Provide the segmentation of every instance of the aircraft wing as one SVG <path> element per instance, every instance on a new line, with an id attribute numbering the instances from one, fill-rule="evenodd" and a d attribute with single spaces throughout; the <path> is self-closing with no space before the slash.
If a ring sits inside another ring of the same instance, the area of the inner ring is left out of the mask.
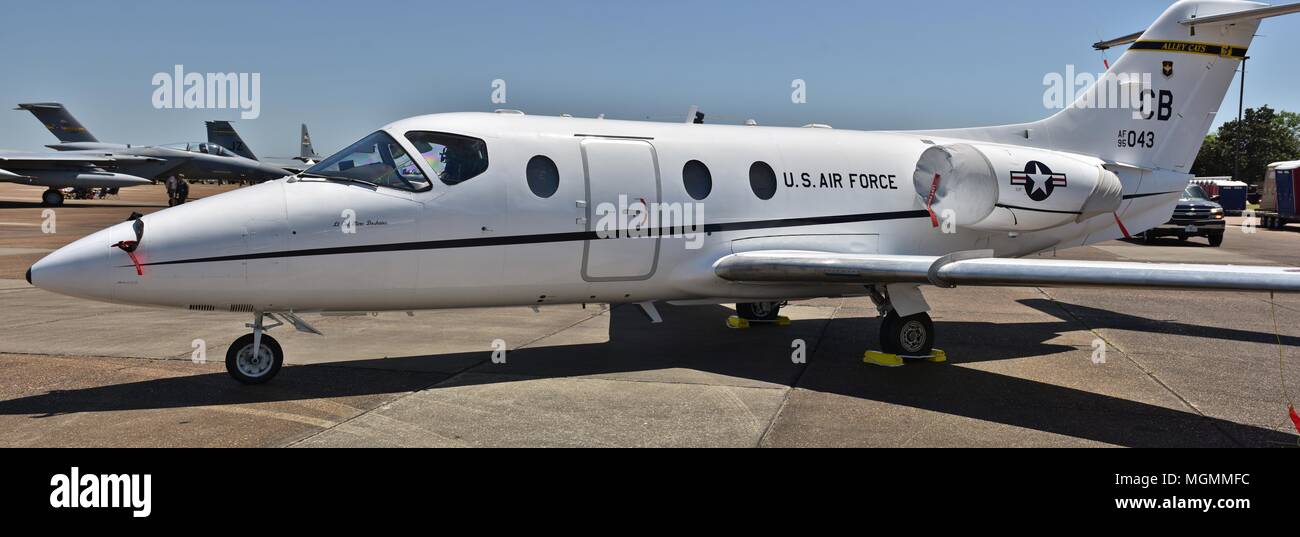
<path id="1" fill-rule="evenodd" d="M 962 285 L 1016 287 L 1106 287 L 1172 289 L 1272 291 L 1300 294 L 1300 268 L 1278 267 L 1082 261 L 1047 259 L 1013 259 L 993 258 L 990 251 L 964 252 L 943 257 L 849 254 L 800 251 L 760 251 L 734 254 L 723 258 L 714 265 L 715 273 L 721 278 L 736 282 L 765 283 L 925 284 L 948 288 Z"/>

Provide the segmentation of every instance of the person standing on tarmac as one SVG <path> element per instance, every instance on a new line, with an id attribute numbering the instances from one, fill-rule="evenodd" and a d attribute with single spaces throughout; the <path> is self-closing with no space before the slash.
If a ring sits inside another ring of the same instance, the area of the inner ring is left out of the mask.
<path id="1" fill-rule="evenodd" d="M 168 206 L 172 206 L 175 205 L 175 195 L 178 181 L 175 175 L 170 175 L 163 181 L 167 192 L 168 202 Z"/>

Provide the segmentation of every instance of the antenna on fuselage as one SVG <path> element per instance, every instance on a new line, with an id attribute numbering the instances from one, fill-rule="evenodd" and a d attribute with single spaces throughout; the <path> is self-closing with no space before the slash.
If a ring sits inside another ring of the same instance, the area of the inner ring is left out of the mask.
<path id="1" fill-rule="evenodd" d="M 688 124 L 703 124 L 703 115 L 699 111 L 699 105 L 691 105 L 688 109 L 685 122 Z"/>

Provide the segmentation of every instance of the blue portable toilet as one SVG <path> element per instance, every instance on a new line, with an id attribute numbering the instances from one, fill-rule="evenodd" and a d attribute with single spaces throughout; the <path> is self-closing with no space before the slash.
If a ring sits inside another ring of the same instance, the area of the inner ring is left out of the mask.
<path id="1" fill-rule="evenodd" d="M 1247 209 L 1249 187 L 1246 183 L 1235 181 L 1230 177 L 1198 177 L 1191 182 L 1203 187 L 1206 193 L 1223 207 L 1226 213 L 1233 214 L 1240 214 Z"/>

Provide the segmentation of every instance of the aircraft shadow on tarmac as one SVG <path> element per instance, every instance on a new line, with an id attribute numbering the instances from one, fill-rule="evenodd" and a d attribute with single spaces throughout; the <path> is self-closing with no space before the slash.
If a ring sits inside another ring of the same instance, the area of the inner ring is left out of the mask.
<path id="1" fill-rule="evenodd" d="M 241 386 L 222 373 L 192 375 L 64 391 L 0 401 L 0 415 L 32 415 L 36 418 L 67 413 L 157 409 L 371 395 L 548 378 L 598 376 L 695 382 L 784 386 L 925 410 L 1118 445 L 1141 447 L 1296 445 L 1295 435 L 1145 403 L 981 370 L 961 365 L 1038 356 L 1077 360 L 1080 348 L 1048 342 L 1064 333 L 1086 329 L 1049 300 L 1025 300 L 1025 304 L 1063 319 L 1038 323 L 937 322 L 937 329 L 953 361 L 948 364 L 915 363 L 892 370 L 861 364 L 862 351 L 875 343 L 878 317 L 796 320 L 788 327 L 760 326 L 745 330 L 728 330 L 722 323 L 731 310 L 720 307 L 661 307 L 665 323 L 651 326 L 633 306 L 612 309 L 608 342 L 528 348 L 509 351 L 506 364 L 492 364 L 488 352 L 462 353 L 365 360 L 325 365 L 288 366 L 268 386 Z M 1177 324 L 1107 313 L 1110 318 L 1154 332 L 1185 334 Z M 1203 336 L 1264 342 L 1273 335 L 1220 328 Z M 807 365 L 791 361 L 791 341 L 797 338 L 807 341 Z M 459 374 L 430 372 L 431 364 L 465 363 Z M 670 370 L 695 370 L 685 380 Z M 866 405 L 864 412 L 878 411 L 879 406 Z"/>

